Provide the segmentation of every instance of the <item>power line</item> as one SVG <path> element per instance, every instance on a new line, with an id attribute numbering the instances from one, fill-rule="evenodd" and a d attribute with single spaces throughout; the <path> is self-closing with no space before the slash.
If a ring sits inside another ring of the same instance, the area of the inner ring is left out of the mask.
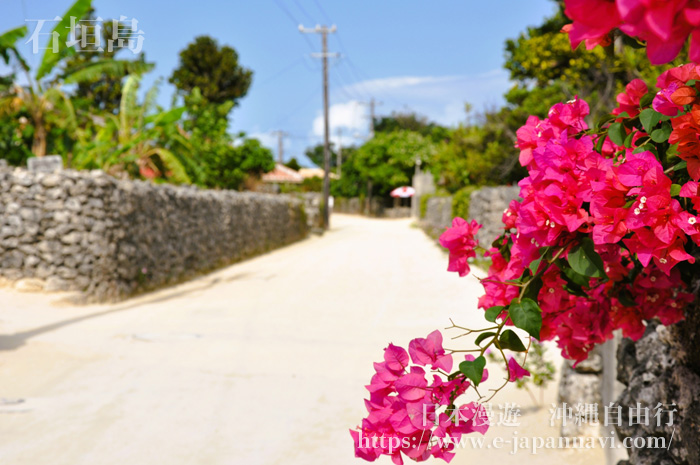
<path id="1" fill-rule="evenodd" d="M 291 21 L 297 27 L 300 23 L 288 9 L 282 4 L 280 0 L 273 0 L 276 5 L 280 8 Z M 307 36 L 303 36 L 308 46 L 314 51 L 314 47 L 310 40 Z"/>
<path id="2" fill-rule="evenodd" d="M 299 0 L 293 0 L 293 1 L 301 12 L 304 15 L 313 23 L 315 23 L 316 22 L 314 18 L 310 15 L 298 1 Z"/>
<path id="3" fill-rule="evenodd" d="M 347 67 L 339 67 L 336 69 L 336 73 L 343 82 L 345 90 L 354 94 L 358 100 L 369 99 L 371 95 L 364 86 L 363 86 L 361 82 L 355 80 L 355 79 L 351 74 L 347 74 Z M 344 64 L 345 62 L 341 60 L 341 64 Z"/>
<path id="4" fill-rule="evenodd" d="M 328 23 L 333 23 L 333 22 L 325 11 L 321 5 L 318 0 L 313 0 L 316 6 L 319 10 L 324 18 Z"/>
<path id="5" fill-rule="evenodd" d="M 298 58 L 288 65 L 283 68 L 279 71 L 270 76 L 258 84 L 258 86 L 264 85 L 272 81 L 283 74 L 299 65 L 300 63 L 304 62 L 304 57 Z"/>
<path id="6" fill-rule="evenodd" d="M 308 106 L 309 103 L 313 101 L 312 97 L 318 94 L 318 87 L 314 86 L 313 91 L 306 96 L 302 103 L 295 108 L 291 113 L 289 113 L 284 117 L 280 119 L 276 122 L 276 126 L 280 126 L 287 121 L 293 116 L 303 109 Z"/>
<path id="7" fill-rule="evenodd" d="M 331 81 L 337 85 L 337 91 L 341 93 L 346 99 L 351 100 L 359 100 L 362 98 L 357 98 L 357 96 L 354 96 L 348 93 L 346 89 L 346 86 L 338 74 L 337 73 L 330 76 Z"/>

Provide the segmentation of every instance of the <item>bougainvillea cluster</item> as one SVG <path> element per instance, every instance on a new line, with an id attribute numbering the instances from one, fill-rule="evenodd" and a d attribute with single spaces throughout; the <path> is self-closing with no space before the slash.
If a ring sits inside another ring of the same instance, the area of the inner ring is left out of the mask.
<path id="1" fill-rule="evenodd" d="M 456 406 L 456 399 L 466 392 L 471 383 L 463 376 L 450 377 L 446 374 L 452 370 L 453 358 L 442 346 L 442 334 L 435 330 L 425 338 L 417 338 L 410 342 L 408 352 L 403 348 L 391 344 L 384 350 L 384 361 L 374 364 L 375 374 L 367 388 L 371 396 L 365 402 L 368 413 L 360 428 L 350 431 L 354 441 L 356 456 L 372 462 L 382 455 L 389 455 L 395 464 L 403 464 L 403 456 L 418 461 L 424 461 L 431 457 L 440 458 L 449 462 L 454 455 L 455 444 L 462 435 L 474 432 L 485 433 L 489 425 L 488 419 L 482 406 L 474 402 Z"/>
<path id="2" fill-rule="evenodd" d="M 595 126 L 588 125 L 589 106 L 579 98 L 553 106 L 544 120 L 533 116 L 517 132 L 520 161 L 529 174 L 519 183 L 520 199 L 512 202 L 503 215 L 504 232 L 483 254 L 492 260 L 487 276 L 481 279 L 485 292 L 478 302 L 491 326 L 478 330 L 452 326 L 467 335 L 476 334 L 475 349 L 460 351 L 470 353 L 452 374 L 452 352 L 444 351 L 439 331 L 410 343 L 408 352 L 391 344 L 386 350 L 384 362 L 376 364 L 366 405 L 369 412 L 360 429 L 352 432 L 358 456 L 372 461 L 382 454 L 391 455 L 396 463 L 402 463 L 402 454 L 419 462 L 431 456 L 451 460 L 453 449 L 436 439 L 477 431 L 483 433 L 488 425 L 476 426 L 475 419 L 485 398 L 478 389 L 487 376 L 485 354 L 500 354 L 506 375 L 500 388 L 529 374 L 512 355 L 529 352 L 530 338 L 556 341 L 564 357 L 580 363 L 595 346 L 611 338 L 616 330 L 635 340 L 643 336 L 648 320 L 657 319 L 666 326 L 682 320 L 686 306 L 695 299 L 686 285 L 698 271 L 695 264 L 700 252 L 700 67 L 690 64 L 668 70 L 659 76 L 656 90 L 650 90 L 642 80 L 633 80 L 617 98 L 619 106 Z M 465 277 L 469 272 L 469 262 L 479 246 L 474 237 L 481 225 L 457 217 L 439 240 L 450 253 L 448 270 Z M 473 389 L 476 400 L 455 408 L 455 400 Z M 396 438 L 382 445 L 368 445 L 367 437 Z"/>
<path id="3" fill-rule="evenodd" d="M 528 270 L 541 273 L 542 285 L 537 296 L 542 312 L 541 340 L 556 339 L 564 356 L 578 361 L 583 360 L 594 346 L 610 338 L 614 329 L 621 329 L 624 335 L 636 339 L 643 335 L 645 321 L 657 317 L 667 325 L 682 319 L 684 305 L 693 297 L 684 291 L 679 270 L 673 268 L 681 262 L 694 263 L 695 258 L 686 251 L 689 242 L 697 239 L 697 210 L 691 205 L 682 205 L 683 197 L 698 191 L 693 180 L 680 187 L 671 177 L 688 180 L 676 170 L 668 173 L 652 150 L 653 142 L 641 123 L 647 109 L 639 107 L 641 100 L 647 93 L 646 84 L 634 80 L 618 98 L 621 107 L 612 114 L 620 117 L 606 129 L 619 131 L 610 138 L 589 129 L 585 121 L 589 109 L 586 103 L 578 99 L 554 106 L 545 120 L 532 118 L 518 132 L 518 144 L 521 150 L 521 163 L 528 168 L 529 176 L 520 182 L 522 201 L 512 203 L 503 220 L 513 233 L 507 236 L 512 246 L 488 251 L 495 261 L 480 305 L 486 308 L 498 305 L 507 306 L 519 291 L 506 281 L 520 278 Z M 683 69 L 674 69 L 660 77 L 661 92 L 653 99 L 653 108 L 677 115 L 682 110 L 674 100 L 674 91 L 666 98 L 668 87 L 675 89 L 682 85 L 673 75 L 694 78 Z M 592 273 L 582 273 L 566 259 L 575 250 L 592 263 Z M 543 249 L 564 251 L 558 259 L 533 268 L 532 263 L 542 255 Z M 664 131 L 663 113 L 652 110 L 656 115 L 647 124 Z M 508 261 L 502 256 L 504 248 L 508 253 Z M 600 270 L 594 265 L 597 258 Z"/>
<path id="4" fill-rule="evenodd" d="M 690 59 L 695 62 L 700 62 L 700 3 L 695 0 L 565 0 L 565 14 L 574 21 L 566 29 L 574 48 L 584 41 L 589 49 L 599 45 L 608 45 L 610 41 L 610 32 L 616 28 L 629 36 L 634 37 L 646 42 L 647 54 L 652 64 L 662 64 L 672 61 L 679 53 L 690 36 Z"/>

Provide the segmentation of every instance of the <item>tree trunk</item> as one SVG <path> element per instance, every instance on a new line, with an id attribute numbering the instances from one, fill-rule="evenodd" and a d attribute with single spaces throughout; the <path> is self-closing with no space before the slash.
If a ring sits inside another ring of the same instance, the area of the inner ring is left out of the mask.
<path id="1" fill-rule="evenodd" d="M 43 118 L 39 117 L 35 118 L 34 125 L 34 132 L 32 148 L 32 153 L 37 157 L 42 157 L 46 155 L 47 137 L 46 128 L 44 124 Z"/>

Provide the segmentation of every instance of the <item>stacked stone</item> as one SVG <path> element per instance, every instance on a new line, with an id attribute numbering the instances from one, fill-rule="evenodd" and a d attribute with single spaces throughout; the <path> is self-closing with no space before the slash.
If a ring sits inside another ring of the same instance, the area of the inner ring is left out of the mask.
<path id="1" fill-rule="evenodd" d="M 618 350 L 618 380 L 626 386 L 617 402 L 622 408 L 622 423 L 615 427 L 622 438 L 664 438 L 666 448 L 643 447 L 631 449 L 629 463 L 635 465 L 691 465 L 700 463 L 700 372 L 696 366 L 697 346 L 689 343 L 688 336 L 699 337 L 699 329 L 696 304 L 686 320 L 671 327 L 666 327 L 655 321 L 649 322 L 644 336 L 637 343 L 624 338 Z M 630 419 L 630 408 L 640 408 L 649 408 L 649 416 L 642 421 L 637 418 Z M 667 412 L 656 417 L 655 414 L 664 410 L 675 410 L 672 420 Z"/>
<path id="2" fill-rule="evenodd" d="M 515 186 L 501 186 L 497 187 L 485 187 L 476 191 L 471 194 L 469 210 L 470 218 L 476 220 L 484 226 L 478 233 L 477 238 L 483 247 L 488 248 L 493 241 L 503 233 L 503 228 L 502 217 L 504 212 L 508 207 L 511 201 L 519 198 L 519 187 Z"/>
<path id="3" fill-rule="evenodd" d="M 589 355 L 587 359 L 581 362 L 574 368 L 574 362 L 570 360 L 565 360 L 562 367 L 561 378 L 559 386 L 558 399 L 560 404 L 566 404 L 567 408 L 571 408 L 574 417 L 561 422 L 561 435 L 565 437 L 600 437 L 600 424 L 589 420 L 593 418 L 598 419 L 602 418 L 602 385 L 603 361 L 600 348 L 596 347 Z M 577 422 L 575 416 L 586 406 L 594 408 L 594 412 L 586 412 L 591 418 L 581 418 Z"/>
<path id="4" fill-rule="evenodd" d="M 18 286 L 44 288 L 49 291 L 66 290 L 87 290 L 92 286 L 91 277 L 97 267 L 104 266 L 105 257 L 115 250 L 109 239 L 109 232 L 113 227 L 116 212 L 109 213 L 110 209 L 105 208 L 105 202 L 113 203 L 114 182 L 102 172 L 82 174 L 72 171 L 57 173 L 34 173 L 24 170 L 0 170 L 0 274 L 7 279 L 14 281 L 24 279 Z"/>
<path id="5" fill-rule="evenodd" d="M 180 281 L 192 276 L 280 246 L 305 237 L 309 228 L 302 201 L 291 197 L 229 191 L 213 191 L 136 181 L 119 181 L 100 171 L 80 172 L 68 170 L 50 173 L 32 172 L 21 169 L 0 169 L 0 275 L 22 287 L 49 290 L 81 290 L 96 300 L 114 300 L 145 290 Z"/>
<path id="6" fill-rule="evenodd" d="M 444 196 L 435 196 L 428 198 L 426 204 L 425 214 L 421 222 L 423 227 L 430 236 L 438 236 L 448 227 L 452 224 L 452 197 Z"/>

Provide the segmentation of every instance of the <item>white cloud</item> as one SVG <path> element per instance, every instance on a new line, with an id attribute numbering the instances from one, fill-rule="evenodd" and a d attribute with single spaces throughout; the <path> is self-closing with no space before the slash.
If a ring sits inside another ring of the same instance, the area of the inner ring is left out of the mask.
<path id="1" fill-rule="evenodd" d="M 277 140 L 277 136 L 270 132 L 254 132 L 250 133 L 246 133 L 246 138 L 257 139 L 260 141 L 262 145 L 272 150 L 276 153 L 277 148 L 278 144 Z M 286 142 L 285 145 L 286 148 Z"/>
<path id="2" fill-rule="evenodd" d="M 465 120 L 464 104 L 469 102 L 477 113 L 488 107 L 499 106 L 503 101 L 502 97 L 509 87 L 508 73 L 504 70 L 499 69 L 485 73 L 474 75 L 418 76 L 397 76 L 363 81 L 344 87 L 340 93 L 344 95 L 371 95 L 383 104 L 377 107 L 377 114 L 388 114 L 394 111 L 413 111 L 426 116 L 432 120 L 445 125 L 456 125 Z M 322 120 L 317 118 L 314 122 L 314 133 L 318 124 L 322 131 Z M 335 124 L 331 117 L 331 125 Z"/>
<path id="3" fill-rule="evenodd" d="M 367 117 L 367 108 L 355 99 L 347 102 L 334 104 L 329 107 L 329 112 L 330 134 L 332 140 L 337 140 L 337 130 L 340 129 L 344 132 L 343 139 L 344 146 L 352 140 L 352 135 L 356 133 L 366 133 L 369 123 Z M 323 115 L 320 111 L 318 116 L 314 119 L 312 129 L 312 134 L 317 137 L 322 137 L 324 133 L 324 126 Z"/>

